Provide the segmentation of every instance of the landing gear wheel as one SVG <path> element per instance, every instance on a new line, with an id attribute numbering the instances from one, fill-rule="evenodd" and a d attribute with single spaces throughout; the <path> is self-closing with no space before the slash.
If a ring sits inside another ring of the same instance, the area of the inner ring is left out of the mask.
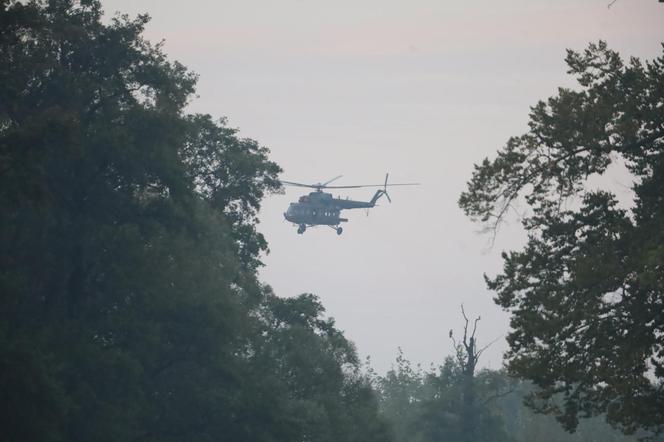
<path id="1" fill-rule="evenodd" d="M 304 233 L 306 229 L 306 225 L 304 224 L 300 224 L 297 231 L 298 234 L 302 234 Z"/>
<path id="2" fill-rule="evenodd" d="M 338 227 L 337 229 L 336 227 L 336 231 L 337 235 L 341 235 L 343 231 L 343 228 L 342 227 Z"/>

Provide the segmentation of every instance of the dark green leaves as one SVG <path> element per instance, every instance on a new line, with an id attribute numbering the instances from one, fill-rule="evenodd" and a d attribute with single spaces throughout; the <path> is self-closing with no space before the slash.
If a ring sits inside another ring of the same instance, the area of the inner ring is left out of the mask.
<path id="1" fill-rule="evenodd" d="M 268 244 L 256 228 L 258 211 L 264 195 L 279 190 L 279 167 L 268 158 L 269 151 L 254 140 L 242 138 L 221 119 L 185 113 L 197 77 L 140 36 L 149 17 L 116 17 L 108 24 L 102 23 L 100 2 L 54 0 L 26 2 L 0 1 L 0 255 L 0 368 L 3 412 L 0 421 L 3 436 L 9 440 L 180 441 L 192 440 L 289 441 L 388 440 L 372 391 L 360 370 L 353 346 L 324 314 L 320 301 L 310 295 L 282 301 L 259 283 L 256 272 Z"/>
<path id="2" fill-rule="evenodd" d="M 584 53 L 568 52 L 567 62 L 582 88 L 577 91 L 565 90 L 532 108 L 528 134 L 510 140 L 494 161 L 485 160 L 476 170 L 459 202 L 466 214 L 496 227 L 506 215 L 507 208 L 523 197 L 530 209 L 523 221 L 530 238 L 523 251 L 506 254 L 503 274 L 487 280 L 489 287 L 497 292 L 496 302 L 512 313 L 508 367 L 513 374 L 532 380 L 541 388 L 535 395 L 545 402 L 534 402 L 542 411 L 557 415 L 568 430 L 575 430 L 579 416 L 591 416 L 606 412 L 608 420 L 628 433 L 640 428 L 661 429 L 664 424 L 664 396 L 661 391 L 662 371 L 664 284 L 661 249 L 664 220 L 664 121 L 662 57 L 645 64 L 634 58 L 627 65 L 602 42 L 590 45 Z M 588 177 L 603 174 L 611 163 L 623 161 L 632 174 L 634 195 L 633 210 L 621 209 L 616 197 L 608 191 L 590 190 Z M 555 395 L 562 395 L 562 402 L 554 402 Z"/>

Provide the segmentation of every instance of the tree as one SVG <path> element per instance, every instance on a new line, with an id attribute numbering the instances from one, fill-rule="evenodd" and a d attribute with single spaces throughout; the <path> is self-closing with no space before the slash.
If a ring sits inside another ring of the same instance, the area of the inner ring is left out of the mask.
<path id="1" fill-rule="evenodd" d="M 505 422 L 495 400 L 504 393 L 509 384 L 496 372 L 484 369 L 477 371 L 473 377 L 471 398 L 469 402 L 468 391 L 469 386 L 467 374 L 459 364 L 458 359 L 447 357 L 436 373 L 430 373 L 427 382 L 431 383 L 434 393 L 430 399 L 422 403 L 420 420 L 425 441 L 437 442 L 442 441 L 464 442 L 469 441 L 487 441 L 508 442 L 512 440 L 512 435 L 507 432 Z"/>
<path id="2" fill-rule="evenodd" d="M 283 301 L 258 281 L 257 270 L 267 242 L 255 229 L 262 196 L 280 189 L 278 165 L 268 159 L 268 150 L 208 115 L 187 114 L 184 108 L 194 92 L 196 76 L 140 36 L 149 17 L 117 16 L 107 26 L 101 22 L 102 10 L 98 0 L 58 0 L 21 2 L 0 0 L 0 257 L 0 425 L 4 441 L 121 441 L 146 442 L 233 440 L 238 441 L 390 441 L 386 426 L 378 416 L 378 403 L 367 379 L 361 374 L 354 347 L 335 326 L 313 294 Z"/>
<path id="3" fill-rule="evenodd" d="M 423 425 L 421 404 L 433 397 L 433 388 L 427 381 L 427 375 L 419 366 L 413 367 L 403 354 L 400 348 L 396 358 L 395 365 L 383 376 L 374 376 L 374 383 L 380 395 L 381 413 L 390 425 L 396 442 L 424 442 L 422 431 Z"/>
<path id="4" fill-rule="evenodd" d="M 618 54 L 601 42 L 589 46 L 582 54 L 569 50 L 566 59 L 570 73 L 578 77 L 579 90 L 559 89 L 558 94 L 531 108 L 528 133 L 510 139 L 494 160 L 485 159 L 475 170 L 458 203 L 468 216 L 495 230 L 522 196 L 528 208 L 522 220 L 529 238 L 524 250 L 505 254 L 503 274 L 487 279 L 488 287 L 496 292 L 496 302 L 511 313 L 510 349 L 506 356 L 510 373 L 533 381 L 538 388 L 530 403 L 540 411 L 556 415 L 568 431 L 574 431 L 580 418 L 606 413 L 607 420 L 629 434 L 639 428 L 661 430 L 664 423 L 664 187 L 664 56 L 645 63 L 633 57 L 625 64 Z M 592 189 L 588 181 L 616 164 L 623 164 L 631 175 L 634 198 L 630 208 L 624 208 L 611 191 Z"/>
<path id="5" fill-rule="evenodd" d="M 481 355 L 491 344 L 478 348 L 478 343 L 476 337 L 477 325 L 481 318 L 480 316 L 474 319 L 472 326 L 472 330 L 469 330 L 470 321 L 462 304 L 461 310 L 464 321 L 463 338 L 457 343 L 452 330 L 449 331 L 449 336 L 453 343 L 456 351 L 457 362 L 462 374 L 462 401 L 460 417 L 461 429 L 461 440 L 473 441 L 477 440 L 479 428 L 477 423 L 478 417 L 478 412 L 481 412 L 477 402 L 476 370 L 478 361 Z"/>
<path id="6" fill-rule="evenodd" d="M 400 350 L 395 365 L 384 377 L 376 377 L 374 381 L 381 398 L 381 411 L 392 427 L 396 441 L 436 442 L 441 441 L 463 442 L 468 441 L 510 441 L 500 411 L 496 406 L 496 400 L 508 391 L 509 380 L 499 372 L 476 369 L 477 360 L 485 347 L 477 348 L 475 333 L 478 317 L 469 331 L 469 321 L 463 310 L 465 320 L 463 341 L 455 345 L 456 357 L 447 356 L 442 365 L 426 371 L 412 367 Z"/>
<path id="7" fill-rule="evenodd" d="M 506 430 L 515 441 L 522 442 L 534 441 L 543 442 L 635 442 L 639 440 L 639 436 L 645 436 L 644 431 L 633 435 L 625 435 L 605 422 L 604 416 L 599 416 L 579 421 L 579 425 L 574 433 L 567 432 L 556 420 L 553 416 L 541 414 L 529 407 L 524 406 L 524 401 L 532 392 L 533 388 L 530 382 L 507 378 L 506 372 L 494 372 L 496 377 L 502 377 L 504 382 L 510 383 L 512 392 L 497 399 L 496 404 L 500 415 L 506 424 Z M 661 437 L 654 440 L 661 441 Z"/>
<path id="8" fill-rule="evenodd" d="M 260 310 L 261 321 L 250 351 L 252 376 L 260 384 L 265 385 L 265 390 L 276 397 L 273 413 L 285 436 L 278 440 L 319 442 L 336 441 L 358 442 L 362 441 L 389 442 L 391 437 L 384 421 L 378 414 L 378 399 L 367 377 L 361 373 L 361 367 L 355 348 L 336 327 L 333 318 L 324 318 L 324 308 L 317 298 L 309 293 L 294 298 L 282 299 L 270 294 Z"/>
<path id="9" fill-rule="evenodd" d="M 183 109 L 193 93 L 196 77 L 179 64 L 168 61 L 159 46 L 152 46 L 140 37 L 148 16 L 114 18 L 109 25 L 102 24 L 99 1 L 33 1 L 25 3 L 0 1 L 0 220 L 0 375 L 3 436 L 8 440 L 204 440 L 220 433 L 235 440 L 248 440 L 247 430 L 234 416 L 252 406 L 243 392 L 243 362 L 236 355 L 250 334 L 247 317 L 264 296 L 254 271 L 261 251 L 267 246 L 255 229 L 255 214 L 264 193 L 278 189 L 278 166 L 267 159 L 267 150 L 253 141 L 238 138 L 236 131 L 204 115 L 186 115 Z"/>

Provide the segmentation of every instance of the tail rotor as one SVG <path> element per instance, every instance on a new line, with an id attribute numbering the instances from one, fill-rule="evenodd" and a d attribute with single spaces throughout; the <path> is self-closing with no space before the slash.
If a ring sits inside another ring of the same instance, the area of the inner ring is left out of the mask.
<path id="1" fill-rule="evenodd" d="M 386 175 L 384 185 L 383 193 L 386 197 L 391 204 L 391 199 L 388 193 L 387 192 L 387 188 L 389 173 L 386 173 Z"/>

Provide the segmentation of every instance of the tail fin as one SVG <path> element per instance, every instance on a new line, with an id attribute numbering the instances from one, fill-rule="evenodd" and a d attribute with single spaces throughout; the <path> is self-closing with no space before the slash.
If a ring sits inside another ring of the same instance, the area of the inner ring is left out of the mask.
<path id="1" fill-rule="evenodd" d="M 380 189 L 381 190 L 377 190 L 373 197 L 371 199 L 369 203 L 371 207 L 374 207 L 376 203 L 380 198 L 382 195 L 386 194 L 384 190 Z"/>
<path id="2" fill-rule="evenodd" d="M 385 181 L 384 184 L 384 188 L 382 189 L 377 190 L 370 202 L 372 208 L 381 196 L 385 195 L 390 203 L 391 203 L 391 198 L 390 198 L 388 193 L 387 192 L 387 185 L 389 174 L 390 173 L 386 173 Z"/>

